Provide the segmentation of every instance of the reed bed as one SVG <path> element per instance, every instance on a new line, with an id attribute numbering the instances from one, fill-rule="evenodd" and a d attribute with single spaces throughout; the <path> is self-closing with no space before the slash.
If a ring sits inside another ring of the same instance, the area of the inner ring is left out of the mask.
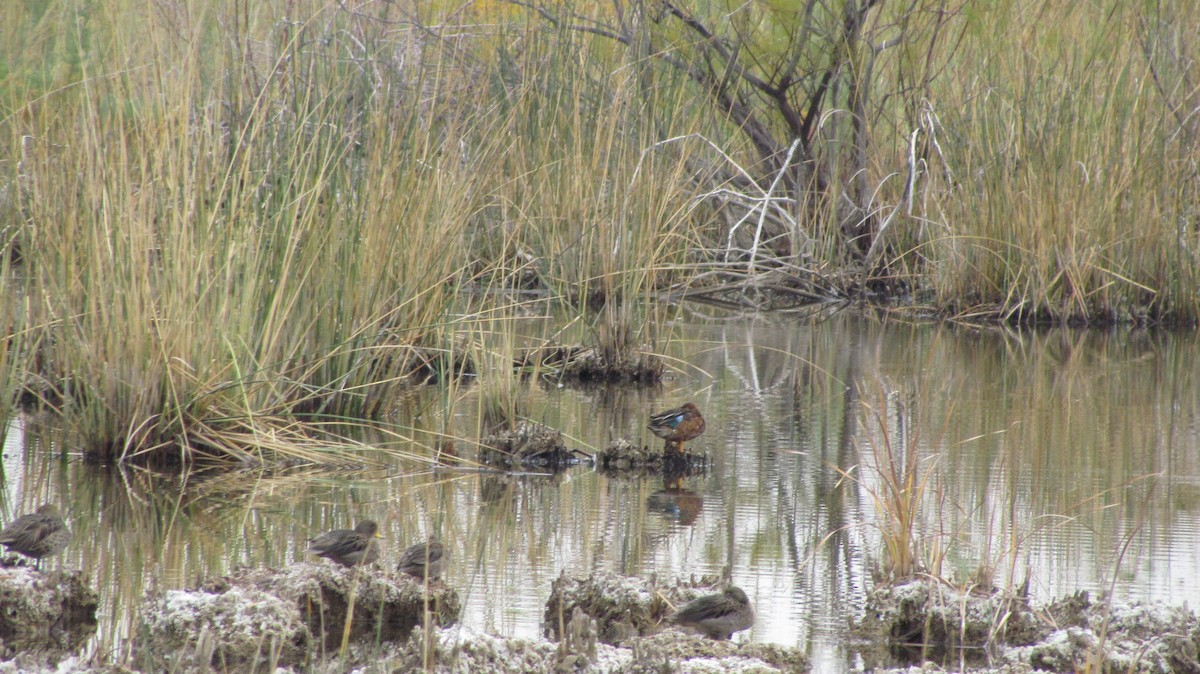
<path id="1" fill-rule="evenodd" d="M 416 81 L 376 87 L 364 62 L 341 58 L 352 45 L 377 49 L 364 35 L 360 45 L 349 38 L 345 15 L 315 12 L 306 24 L 275 23 L 263 37 L 234 31 L 209 50 L 204 46 L 215 21 L 178 14 L 152 21 L 148 40 L 115 30 L 123 17 L 117 9 L 109 18 L 109 59 L 89 66 L 108 75 L 84 75 L 81 87 L 26 103 L 15 112 L 8 127 L 35 131 L 27 162 L 22 168 L 20 202 L 27 222 L 19 238 L 33 321 L 44 330 L 40 360 L 44 400 L 62 410 L 96 455 L 114 458 L 178 447 L 184 461 L 195 451 L 230 452 L 234 432 L 259 437 L 249 448 L 271 450 L 265 437 L 304 437 L 287 432 L 293 422 L 315 412 L 373 417 L 414 366 L 416 348 L 438 346 L 455 293 L 454 277 L 466 266 L 462 213 L 471 211 L 478 166 L 444 154 L 397 101 L 422 89 Z M 438 131 L 451 136 L 463 121 L 450 119 Z M 119 68 L 119 63 L 144 61 L 151 67 Z"/>
<path id="2" fill-rule="evenodd" d="M 21 256 L 29 324 L 38 326 L 26 384 L 77 429 L 85 449 L 103 458 L 222 456 L 252 462 L 282 453 L 307 461 L 322 460 L 304 424 L 316 415 L 372 419 L 423 374 L 453 374 L 457 337 L 476 329 L 477 319 L 465 319 L 464 288 L 502 286 L 527 256 L 536 261 L 539 284 L 571 303 L 598 293 L 631 302 L 647 300 L 665 260 L 685 246 L 655 241 L 686 207 L 690 184 L 675 165 L 637 166 L 638 115 L 627 84 L 596 96 L 585 88 L 602 74 L 561 72 L 562 92 L 537 77 L 549 56 L 531 48 L 517 66 L 518 88 L 503 91 L 505 70 L 469 59 L 450 42 L 410 30 L 393 33 L 387 16 L 366 16 L 318 3 L 240 6 L 196 15 L 170 6 L 132 33 L 137 7 L 117 2 L 87 16 L 66 8 L 16 18 L 40 27 L 77 19 L 77 30 L 99 44 L 64 86 L 21 100 L 12 84 L 4 128 L 23 160 L 12 168 L 9 206 L 21 219 L 8 248 Z M 625 319 L 632 309 L 613 310 L 606 320 L 626 320 L 621 328 L 596 327 L 620 348 L 657 340 L 657 324 Z M 538 142 L 554 126 L 575 139 L 565 147 Z M 51 49 L 55 38 L 44 35 L 24 46 Z M 462 104 L 491 96 L 498 108 Z M 613 101 L 625 114 L 605 117 Z M 567 48 L 536 39 L 534 47 Z M 509 330 L 501 319 L 488 332 Z"/>
<path id="3" fill-rule="evenodd" d="M 970 318 L 998 317 L 1013 322 L 1097 324 L 1124 323 L 1196 323 L 1200 305 L 1196 282 L 1196 218 L 1200 120 L 1194 67 L 1200 12 L 1193 2 L 1137 3 L 1106 2 L 1082 4 L 1011 2 L 967 13 L 960 48 L 937 87 L 938 96 L 923 112 L 918 155 L 928 161 L 928 181 L 918 193 L 925 214 L 916 220 L 928 243 L 919 253 L 932 261 L 929 286 L 943 310 Z"/>

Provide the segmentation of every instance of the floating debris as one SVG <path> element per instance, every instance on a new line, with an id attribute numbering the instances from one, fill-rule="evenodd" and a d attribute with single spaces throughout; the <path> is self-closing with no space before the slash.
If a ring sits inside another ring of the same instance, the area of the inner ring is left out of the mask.
<path id="1" fill-rule="evenodd" d="M 596 455 L 596 465 L 600 470 L 609 474 L 631 472 L 665 472 L 674 477 L 686 475 L 702 474 L 709 466 L 708 455 L 690 452 L 679 453 L 673 450 L 653 451 L 644 445 L 638 446 L 622 438 L 614 441 Z"/>
<path id="2" fill-rule="evenodd" d="M 556 345 L 527 350 L 515 358 L 514 365 L 520 370 L 526 370 L 557 373 L 559 382 L 589 384 L 598 383 L 653 384 L 660 382 L 665 367 L 661 357 L 652 354 L 648 346 L 637 350 L 627 358 L 606 358 L 598 346 L 566 346 Z"/>
<path id="3" fill-rule="evenodd" d="M 559 470 L 572 466 L 591 462 L 592 457 L 582 451 L 569 449 L 564 444 L 561 432 L 538 423 L 521 420 L 513 430 L 506 429 L 487 436 L 481 443 L 479 456 L 481 463 L 509 468 L 525 468 L 532 467 Z"/>

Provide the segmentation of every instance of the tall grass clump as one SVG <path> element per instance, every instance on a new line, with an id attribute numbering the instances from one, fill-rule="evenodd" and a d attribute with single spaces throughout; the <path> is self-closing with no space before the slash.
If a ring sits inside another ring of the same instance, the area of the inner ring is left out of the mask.
<path id="1" fill-rule="evenodd" d="M 944 549 L 924 525 L 932 481 L 936 481 L 936 457 L 923 457 L 919 440 L 920 433 L 909 410 L 881 389 L 879 409 L 865 411 L 868 421 L 863 425 L 867 432 L 863 438 L 868 450 L 860 455 L 860 464 L 852 468 L 838 469 L 844 477 L 852 481 L 869 497 L 877 517 L 874 527 L 878 533 L 881 546 L 879 573 L 885 581 L 896 581 L 908 578 L 919 572 L 938 572 Z"/>
<path id="2" fill-rule="evenodd" d="M 568 30 L 526 28 L 520 38 L 521 52 L 501 55 L 492 87 L 508 137 L 501 182 L 496 182 L 489 222 L 505 226 L 514 246 L 533 255 L 540 282 L 574 305 L 602 306 L 607 300 L 644 299 L 671 280 L 669 265 L 685 261 L 688 250 L 698 247 L 691 208 L 698 191 L 685 166 L 685 157 L 676 147 L 656 148 L 657 143 L 668 136 L 688 134 L 704 124 L 704 116 L 671 114 L 686 106 L 687 91 L 678 80 L 659 83 L 651 89 L 638 76 L 644 69 L 637 63 L 627 63 L 608 43 Z"/>
<path id="3" fill-rule="evenodd" d="M 490 184 L 490 204 L 481 212 L 478 242 L 482 254 L 504 262 L 521 284 L 546 292 L 561 307 L 587 315 L 592 344 L 599 346 L 610 363 L 637 360 L 637 348 L 658 343 L 662 336 L 662 315 L 643 308 L 654 303 L 659 294 L 684 277 L 682 267 L 703 248 L 698 229 L 710 218 L 695 208 L 699 189 L 681 145 L 659 145 L 665 138 L 697 132 L 708 122 L 687 102 L 692 95 L 679 78 L 649 78 L 645 63 L 632 62 L 604 38 L 546 25 L 520 26 L 514 21 L 499 48 L 498 65 L 489 81 L 499 123 L 508 141 L 497 173 Z"/>
<path id="4" fill-rule="evenodd" d="M 0 233 L 5 238 L 0 240 L 0 296 L 8 299 L 0 302 L 0 431 L 4 430 L 13 418 L 20 391 L 25 382 L 25 364 L 29 359 L 31 331 L 26 324 L 26 316 L 23 310 L 22 290 L 11 268 L 15 252 L 12 248 L 12 231 L 5 227 Z M 12 183 L 6 186 L 0 186 L 0 212 L 8 211 L 3 217 L 10 222 L 12 202 L 10 202 Z M 5 178 L 0 178 L 1 185 Z"/>
<path id="5" fill-rule="evenodd" d="M 536 374 L 525 380 L 513 365 L 517 358 L 513 306 L 499 308 L 495 313 L 477 324 L 471 334 L 470 360 L 479 365 L 477 398 L 479 427 L 476 433 L 478 437 L 515 429 L 519 421 L 528 417 L 529 387 L 536 385 Z"/>
<path id="6" fill-rule="evenodd" d="M 205 454 L 260 460 L 262 440 L 285 434 L 312 412 L 369 418 L 381 412 L 390 392 L 445 338 L 460 272 L 467 266 L 464 225 L 477 206 L 480 176 L 488 174 L 489 147 L 461 153 L 462 130 L 480 121 L 448 103 L 449 71 L 425 60 L 412 36 L 387 34 L 385 24 L 314 2 L 210 8 L 194 13 L 162 5 L 153 20 L 139 21 L 142 5 L 118 2 L 83 12 L 72 3 L 24 18 L 35 35 L 62 24 L 93 45 L 70 82 L 23 101 L 9 100 L 4 130 L 11 147 L 26 133 L 34 139 L 18 200 L 24 219 L 18 237 L 28 281 L 30 323 L 40 326 L 38 368 L 48 387 L 38 393 L 62 410 L 89 449 L 103 457 L 174 453 L 186 460 Z"/>
<path id="7" fill-rule="evenodd" d="M 947 442 L 955 403 L 946 408 L 921 404 L 928 396 L 900 393 L 878 383 L 872 405 L 865 405 L 860 413 L 862 428 L 858 464 L 838 471 L 859 489 L 873 508 L 874 518 L 865 518 L 877 535 L 880 552 L 874 572 L 878 584 L 903 583 L 918 575 L 954 585 L 992 591 L 1000 575 L 1010 589 L 1016 587 L 1019 561 L 1028 549 L 1028 538 L 1037 527 L 1028 527 L 1016 484 L 1006 486 L 1001 505 L 993 505 L 987 493 L 969 494 L 960 502 L 948 497 L 958 470 L 960 443 Z M 943 419 L 935 436 L 926 430 L 939 416 Z M 977 436 L 962 443 L 980 441 Z"/>
<path id="8" fill-rule="evenodd" d="M 1108 1 L 1096 3 L 1005 3 L 964 9 L 963 39 L 956 58 L 939 82 L 922 141 L 931 160 L 927 192 L 932 276 L 940 304 L 956 312 L 989 314 L 1015 321 L 1081 322 L 1195 322 L 1200 312 L 1196 221 L 1200 208 L 1200 120 L 1194 112 L 1200 103 L 1193 64 L 1200 52 L 1200 7 L 1191 2 L 1131 3 Z"/>

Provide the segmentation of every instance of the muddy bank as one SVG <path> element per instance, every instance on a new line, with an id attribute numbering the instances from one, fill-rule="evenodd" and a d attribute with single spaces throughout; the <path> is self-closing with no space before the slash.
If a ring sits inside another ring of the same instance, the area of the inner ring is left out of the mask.
<path id="1" fill-rule="evenodd" d="M 622 438 L 609 444 L 596 455 L 596 466 L 603 473 L 610 476 L 639 476 L 652 473 L 656 474 L 660 473 L 671 478 L 702 474 L 707 470 L 710 464 L 707 455 L 690 452 L 681 453 L 664 449 L 658 452 L 645 445 L 638 446 Z"/>
<path id="2" fill-rule="evenodd" d="M 691 662 L 702 671 L 804 672 L 809 666 L 807 657 L 798 650 L 781 646 L 733 641 L 718 641 L 693 634 L 689 629 L 671 625 L 667 619 L 677 608 L 698 597 L 720 591 L 725 583 L 721 577 L 708 576 L 660 584 L 656 581 L 604 572 L 597 572 L 585 577 L 571 577 L 564 574 L 554 581 L 543 615 L 543 628 L 546 637 L 559 643 L 559 653 L 586 654 L 578 659 L 590 663 L 600 662 L 588 654 L 603 645 L 615 646 L 616 668 L 596 670 L 625 672 L 692 671 L 686 667 L 677 671 L 671 667 Z M 622 660 L 627 654 L 631 659 L 627 664 Z"/>
<path id="3" fill-rule="evenodd" d="M 462 628 L 438 629 L 428 634 L 419 632 L 399 658 L 394 671 L 409 672 L 427 671 L 436 674 L 525 674 L 530 672 L 572 674 L 710 674 L 724 672 L 744 674 L 800 674 L 808 670 L 807 658 L 797 650 L 773 645 L 716 641 L 674 630 L 666 631 L 648 637 L 631 637 L 620 647 L 593 640 L 556 643 L 549 641 L 497 637 Z"/>
<path id="4" fill-rule="evenodd" d="M 986 671 L 1040 671 L 1061 672 L 1090 671 L 1166 674 L 1173 672 L 1200 672 L 1200 622 L 1194 612 L 1184 607 L 1153 603 L 1119 603 L 1095 602 L 1083 592 L 1034 608 L 1026 596 L 989 589 L 964 590 L 934 579 L 920 578 L 874 589 L 868 596 L 863 618 L 853 627 L 858 646 L 868 667 L 892 664 L 934 662 L 946 667 Z"/>
<path id="5" fill-rule="evenodd" d="M 660 381 L 666 366 L 661 357 L 654 354 L 650 344 L 635 348 L 632 344 L 620 349 L 576 345 L 572 346 L 550 345 L 520 353 L 514 361 L 515 368 L 522 371 L 554 372 L 559 383 L 592 384 L 604 383 L 649 385 Z"/>
<path id="6" fill-rule="evenodd" d="M 521 421 L 512 429 L 503 429 L 487 436 L 480 442 L 479 459 L 482 463 L 510 470 L 524 468 L 542 468 L 557 470 L 592 461 L 592 457 L 580 451 L 567 448 L 563 440 L 561 432 L 535 422 Z"/>
<path id="7" fill-rule="evenodd" d="M 1153 603 L 1113 604 L 1093 603 L 1085 592 L 1053 603 L 1041 611 L 1051 622 L 1051 627 L 1033 643 L 1006 649 L 1001 660 L 1015 664 L 1026 664 L 1038 670 L 1064 672 L 1085 670 L 1153 674 L 1200 672 L 1200 621 L 1195 613 L 1185 607 Z"/>
<path id="8" fill-rule="evenodd" d="M 544 640 L 504 638 L 460 628 L 419 631 L 399 657 L 400 671 L 425 671 L 442 674 L 546 672 L 568 674 L 657 674 L 663 672 L 683 674 L 729 672 L 761 674 L 800 674 L 809 670 L 809 659 L 800 650 L 777 645 L 744 642 L 744 636 L 725 642 L 706 638 L 671 624 L 667 619 L 676 608 L 699 596 L 718 591 L 724 580 L 715 576 L 664 583 L 598 571 L 585 577 L 560 576 L 554 582 L 543 613 Z"/>
<path id="9" fill-rule="evenodd" d="M 220 667 L 305 666 L 324 655 L 338 653 L 344 638 L 352 645 L 374 645 L 405 640 L 418 624 L 447 625 L 456 621 L 461 608 L 457 592 L 436 581 L 427 587 L 409 576 L 367 567 L 346 568 L 323 563 L 297 563 L 281 569 L 244 569 L 232 575 L 212 580 L 193 590 L 172 590 L 152 595 L 142 603 L 139 626 L 133 640 L 134 662 L 142 671 L 206 669 L 211 665 Z"/>
<path id="10" fill-rule="evenodd" d="M 349 569 L 321 563 L 293 565 L 282 570 L 249 569 L 207 582 L 194 590 L 161 592 L 147 597 L 132 643 L 134 656 L 121 664 L 56 662 L 21 652 L 16 660 L 0 661 L 0 672 L 61 672 L 257 671 L 330 673 L 346 671 L 348 665 L 363 674 L 427 671 L 437 674 L 544 672 L 570 674 L 718 673 L 799 674 L 811 668 L 807 655 L 793 647 L 748 642 L 744 633 L 727 642 L 704 638 L 666 620 L 677 607 L 698 596 L 717 591 L 725 581 L 718 576 L 663 582 L 600 572 L 584 577 L 559 576 L 544 607 L 544 639 L 505 638 L 454 625 L 459 609 L 457 593 L 436 582 L 427 589 L 409 577 L 369 568 Z M 1037 607 L 1025 597 L 993 590 L 963 589 L 927 577 L 876 588 L 869 595 L 849 649 L 861 655 L 862 670 L 879 672 L 962 671 L 1006 673 L 1095 671 L 1152 674 L 1200 671 L 1200 619 L 1185 607 L 1141 603 L 1108 605 L 1082 593 Z M 344 658 L 339 654 L 344 636 L 349 644 Z"/>
<path id="11" fill-rule="evenodd" d="M 449 624 L 458 616 L 458 594 L 435 582 L 426 601 L 423 586 L 409 577 L 369 568 L 350 569 L 319 563 L 292 565 L 283 569 L 248 569 L 207 582 L 195 589 L 155 593 L 143 602 L 130 662 L 90 663 L 0 662 L 0 673 L 157 672 L 260 671 L 327 674 L 352 670 L 364 674 L 393 674 L 404 672 L 515 674 L 519 673 L 606 674 L 710 673 L 797 674 L 808 671 L 808 660 L 799 650 L 774 645 L 710 640 L 671 625 L 664 620 L 674 606 L 717 588 L 722 579 L 708 578 L 659 586 L 652 581 L 601 573 L 584 578 L 560 578 L 546 607 L 546 617 L 565 612 L 568 618 L 547 627 L 556 639 L 525 639 L 500 637 Z M 351 592 L 355 606 L 345 658 L 339 653 Z M 427 605 L 434 610 L 427 621 L 421 618 Z"/>
<path id="12" fill-rule="evenodd" d="M 20 657 L 47 662 L 55 662 L 75 652 L 95 633 L 97 626 L 98 595 L 85 581 L 80 572 L 56 571 L 42 572 L 11 556 L 0 561 L 0 659 Z"/>

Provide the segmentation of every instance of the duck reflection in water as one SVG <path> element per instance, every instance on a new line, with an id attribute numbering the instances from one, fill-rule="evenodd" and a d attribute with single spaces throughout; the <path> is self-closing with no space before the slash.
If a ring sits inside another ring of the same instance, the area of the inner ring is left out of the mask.
<path id="1" fill-rule="evenodd" d="M 654 492 L 647 499 L 647 508 L 683 526 L 690 526 L 694 524 L 703 507 L 703 498 L 698 494 L 682 486 L 682 477 L 664 477 L 663 488 Z"/>
<path id="2" fill-rule="evenodd" d="M 680 455 L 684 452 L 683 443 L 700 436 L 705 431 L 705 421 L 699 410 L 695 404 L 688 402 L 681 406 L 651 415 L 648 427 L 655 435 L 666 440 L 666 451 L 673 449 Z"/>

